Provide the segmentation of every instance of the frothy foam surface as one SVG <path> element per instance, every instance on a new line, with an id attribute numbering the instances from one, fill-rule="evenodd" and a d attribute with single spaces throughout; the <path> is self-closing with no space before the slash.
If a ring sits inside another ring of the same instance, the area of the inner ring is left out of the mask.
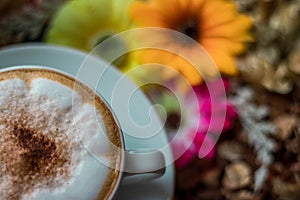
<path id="1" fill-rule="evenodd" d="M 103 193 L 108 193 L 118 175 L 106 165 L 117 165 L 119 157 L 112 157 L 111 151 L 112 147 L 109 140 L 116 130 L 111 114 L 101 102 L 96 107 L 85 99 L 87 93 L 80 91 L 74 92 L 70 87 L 71 80 L 67 79 L 62 84 L 51 76 L 55 74 L 44 78 L 44 74 L 29 70 L 25 74 L 9 72 L 0 77 L 0 193 L 1 199 L 96 199 Z M 90 155 L 90 151 L 96 154 L 97 159 Z"/>

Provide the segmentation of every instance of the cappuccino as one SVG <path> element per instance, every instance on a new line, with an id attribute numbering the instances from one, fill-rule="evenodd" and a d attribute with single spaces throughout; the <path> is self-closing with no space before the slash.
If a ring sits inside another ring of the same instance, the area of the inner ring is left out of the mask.
<path id="1" fill-rule="evenodd" d="M 120 178 L 120 166 L 122 162 L 122 141 L 120 132 L 112 113 L 103 100 L 85 85 L 66 75 L 52 70 L 40 68 L 17 68 L 0 72 L 0 199 L 14 200 L 21 199 L 53 199 L 57 200 L 74 199 L 106 199 L 110 197 Z"/>

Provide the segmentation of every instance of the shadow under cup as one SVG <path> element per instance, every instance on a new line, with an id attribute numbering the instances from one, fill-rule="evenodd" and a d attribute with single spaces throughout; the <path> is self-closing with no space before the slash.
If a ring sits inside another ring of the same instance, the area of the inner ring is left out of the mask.
<path id="1" fill-rule="evenodd" d="M 154 178 L 163 174 L 165 169 L 164 157 L 160 151 L 143 150 L 127 151 L 126 152 L 122 132 L 116 118 L 111 109 L 101 96 L 87 86 L 70 75 L 55 69 L 37 66 L 17 66 L 0 70 L 0 85 L 1 97 L 0 126 L 5 127 L 3 133 L 0 133 L 0 138 L 2 143 L 0 152 L 2 156 L 0 166 L 5 173 L 1 174 L 1 178 L 5 177 L 7 180 L 1 183 L 10 186 L 6 191 L 0 191 L 0 195 L 8 198 L 55 199 L 113 199 L 122 179 L 128 177 L 134 177 L 142 172 L 146 177 Z M 10 150 L 14 150 L 14 155 L 4 154 Z M 20 172 L 15 173 L 16 169 Z"/>

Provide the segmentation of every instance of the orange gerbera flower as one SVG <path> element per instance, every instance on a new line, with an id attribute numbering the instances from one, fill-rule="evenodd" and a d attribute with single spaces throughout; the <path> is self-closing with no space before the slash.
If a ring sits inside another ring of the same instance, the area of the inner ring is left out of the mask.
<path id="1" fill-rule="evenodd" d="M 253 40 L 249 32 L 248 32 L 252 25 L 252 22 L 249 16 L 240 14 L 237 11 L 236 5 L 232 2 L 221 0 L 149 0 L 144 2 L 138 1 L 133 3 L 130 10 L 132 16 L 135 23 L 142 27 L 158 27 L 170 29 L 180 32 L 191 38 L 199 44 L 205 49 L 216 65 L 219 70 L 214 70 L 207 69 L 213 66 L 204 65 L 200 66 L 201 58 L 198 53 L 193 42 L 182 41 L 177 37 L 173 37 L 169 34 L 153 34 L 149 33 L 146 37 L 150 37 L 153 42 L 158 42 L 162 45 L 158 47 L 162 49 L 166 47 L 174 49 L 173 53 L 155 49 L 142 51 L 141 60 L 142 63 L 155 62 L 170 66 L 177 70 L 182 74 L 193 84 L 197 84 L 202 81 L 203 75 L 207 74 L 212 75 L 212 73 L 216 75 L 219 71 L 228 75 L 237 75 L 237 70 L 235 60 L 235 56 L 243 52 L 246 47 L 245 42 Z M 189 62 L 189 58 L 193 58 L 198 57 L 199 62 Z M 200 75 L 196 68 L 205 73 Z M 190 56 L 183 58 L 177 54 Z"/>

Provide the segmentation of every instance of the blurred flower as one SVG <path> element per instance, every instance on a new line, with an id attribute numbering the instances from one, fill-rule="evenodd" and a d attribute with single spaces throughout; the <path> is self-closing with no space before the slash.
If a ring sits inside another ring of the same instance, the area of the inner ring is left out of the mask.
<path id="1" fill-rule="evenodd" d="M 169 137 L 173 151 L 174 156 L 176 160 L 175 163 L 178 168 L 183 167 L 196 157 L 209 159 L 213 157 L 215 153 L 214 145 L 215 145 L 217 139 L 217 135 L 231 128 L 234 121 L 237 115 L 233 107 L 224 97 L 225 93 L 228 89 L 228 82 L 226 79 L 222 79 L 209 83 L 194 87 L 191 91 L 182 97 L 174 94 L 169 91 L 163 90 L 160 95 L 151 93 L 150 89 L 146 91 L 152 100 L 157 104 L 163 106 L 165 113 L 158 109 L 160 116 L 165 119 L 165 127 Z"/>
<path id="2" fill-rule="evenodd" d="M 45 26 L 62 3 L 67 0 L 55 0 L 51 1 L 43 0 L 18 0 L 12 1 L 8 0 L 0 1 L 0 46 L 21 42 L 25 42 L 39 40 L 42 38 L 43 33 Z"/>
<path id="3" fill-rule="evenodd" d="M 224 97 L 229 89 L 229 81 L 225 78 L 220 81 L 209 82 L 208 84 L 203 84 L 199 86 L 195 86 L 194 89 L 198 98 L 198 102 L 200 102 L 200 107 L 201 117 L 200 124 L 202 125 L 202 129 L 210 132 L 211 133 L 217 133 L 221 131 L 226 131 L 230 129 L 234 120 L 237 116 L 235 109 L 231 103 Z M 225 89 L 225 94 L 222 88 L 223 86 Z"/>
<path id="4" fill-rule="evenodd" d="M 171 145 L 174 157 L 176 158 L 175 162 L 175 166 L 178 168 L 182 168 L 186 166 L 189 162 L 199 155 L 199 157 L 202 158 L 203 156 L 199 154 L 200 148 L 208 149 L 210 149 L 210 150 L 206 156 L 205 154 L 204 159 L 210 159 L 214 157 L 215 153 L 214 143 L 212 138 L 208 137 L 206 137 L 206 133 L 202 132 L 193 132 L 192 130 L 184 134 L 183 134 L 178 137 L 171 142 Z M 184 141 L 186 140 L 192 140 L 191 145 L 187 147 Z M 205 147 L 203 147 L 204 143 L 204 140 L 206 145 Z"/>
<path id="5" fill-rule="evenodd" d="M 201 66 L 201 56 L 195 45 L 195 41 L 199 44 L 203 46 L 217 66 L 220 72 L 230 75 L 236 75 L 237 71 L 235 61 L 235 56 L 241 53 L 245 50 L 245 42 L 253 40 L 248 30 L 251 28 L 252 22 L 248 16 L 244 15 L 238 14 L 235 3 L 222 0 L 200 0 L 163 0 L 150 0 L 144 2 L 140 1 L 134 2 L 130 10 L 134 23 L 142 27 L 158 27 L 165 28 L 177 31 L 191 38 L 186 40 L 186 37 L 178 38 L 178 37 L 168 33 L 157 35 L 149 33 L 144 36 L 151 39 L 153 43 L 159 42 L 161 50 L 155 49 L 142 51 L 141 61 L 144 63 L 155 62 L 171 66 L 184 75 L 189 80 L 191 84 L 195 85 L 201 82 L 202 78 L 195 67 L 199 68 L 201 72 L 206 72 L 211 75 L 216 75 L 217 71 L 210 71 L 213 66 Z M 187 55 L 193 60 L 198 60 L 197 66 L 194 67 L 189 61 L 179 57 L 178 54 Z M 173 53 L 164 51 L 166 47 L 174 49 Z"/>
<path id="6" fill-rule="evenodd" d="M 52 43 L 69 46 L 90 52 L 99 44 L 114 35 L 128 29 L 131 25 L 130 19 L 128 15 L 128 9 L 129 3 L 133 0 L 77 0 L 68 2 L 57 14 L 57 15 L 53 21 L 46 39 L 50 43 Z M 104 47 L 106 51 L 93 52 L 94 53 L 105 59 L 109 57 L 116 48 L 127 48 L 128 42 L 116 37 L 115 37 Z M 124 67 L 128 64 L 129 60 L 127 56 L 122 56 L 115 60 L 114 64 L 120 67 Z"/>

